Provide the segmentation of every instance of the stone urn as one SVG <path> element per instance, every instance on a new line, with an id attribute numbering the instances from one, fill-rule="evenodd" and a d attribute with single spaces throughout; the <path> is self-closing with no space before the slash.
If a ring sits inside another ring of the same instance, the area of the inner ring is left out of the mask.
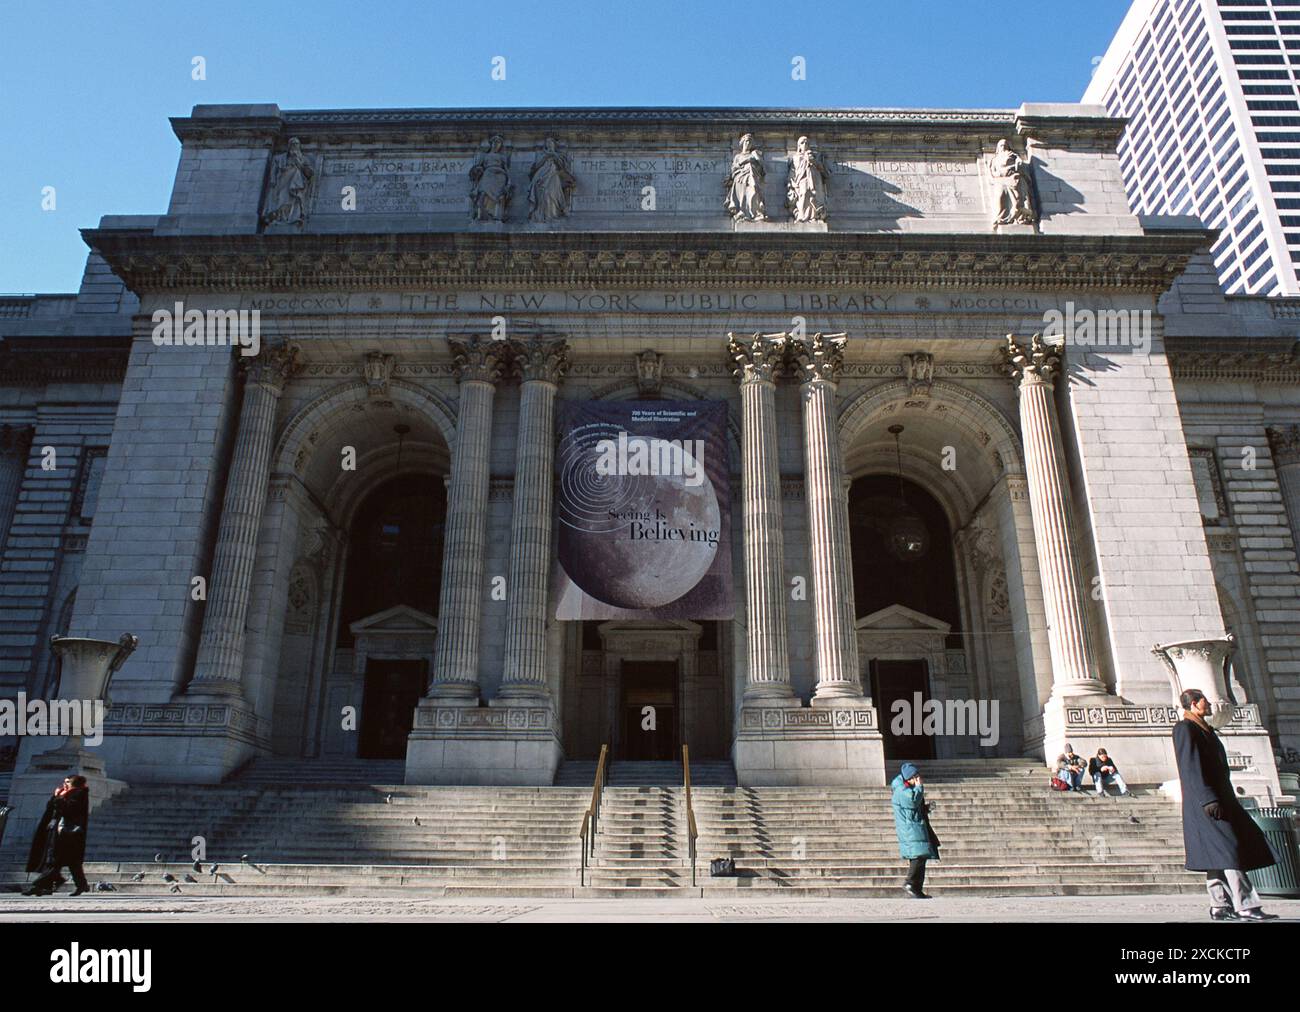
<path id="1" fill-rule="evenodd" d="M 1165 663 L 1170 675 L 1175 707 L 1181 706 L 1178 701 L 1183 691 L 1193 688 L 1201 690 L 1212 704 L 1213 712 L 1206 720 L 1212 727 L 1221 728 L 1232 722 L 1233 706 L 1228 689 L 1227 664 L 1236 643 L 1231 634 L 1219 638 L 1181 641 L 1155 645 L 1151 650 Z"/>
<path id="2" fill-rule="evenodd" d="M 51 647 L 62 664 L 57 699 L 78 702 L 85 701 L 107 703 L 107 692 L 112 676 L 138 646 L 139 638 L 127 632 L 116 642 L 89 638 L 58 636 L 51 637 Z M 69 734 L 56 754 L 81 757 L 83 734 Z"/>

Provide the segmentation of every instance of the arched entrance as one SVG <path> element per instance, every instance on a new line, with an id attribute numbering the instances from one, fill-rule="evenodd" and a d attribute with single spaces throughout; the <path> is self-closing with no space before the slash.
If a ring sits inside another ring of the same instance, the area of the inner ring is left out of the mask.
<path id="1" fill-rule="evenodd" d="M 303 403 L 280 434 L 273 481 L 284 489 L 269 506 L 264 524 L 288 593 L 277 602 L 271 597 L 265 655 L 278 661 L 262 680 L 261 692 L 272 715 L 271 734 L 274 754 L 293 757 L 402 758 L 415 706 L 430 678 L 436 634 L 450 439 L 455 417 L 432 391 L 395 379 L 381 392 L 360 383 L 340 384 Z"/>

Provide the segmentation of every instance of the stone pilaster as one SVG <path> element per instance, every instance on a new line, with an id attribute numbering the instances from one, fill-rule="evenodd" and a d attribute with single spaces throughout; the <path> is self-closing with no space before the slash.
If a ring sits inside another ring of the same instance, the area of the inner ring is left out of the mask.
<path id="1" fill-rule="evenodd" d="M 740 387 L 742 406 L 742 496 L 747 637 L 747 680 L 744 695 L 745 703 L 799 705 L 791 689 L 784 573 L 782 513 L 774 397 L 776 376 L 781 370 L 787 344 L 785 335 L 755 335 L 740 337 L 729 333 L 728 352 Z"/>
<path id="2" fill-rule="evenodd" d="M 237 436 L 229 470 L 209 582 L 208 597 L 193 678 L 187 689 L 187 695 L 242 696 L 242 668 L 245 640 L 245 627 L 259 530 L 266 501 L 277 404 L 287 381 L 299 368 L 299 348 L 295 345 L 266 345 L 256 358 L 239 360 L 247 369 Z"/>
<path id="3" fill-rule="evenodd" d="M 554 428 L 554 403 L 559 384 L 567 367 L 567 344 L 562 340 L 536 338 L 511 343 L 512 367 L 521 384 L 515 476 L 513 492 L 511 553 L 507 581 L 508 603 L 503 682 L 497 698 L 504 700 L 549 701 L 546 658 L 547 593 L 552 547 Z"/>
<path id="4" fill-rule="evenodd" d="M 0 427 L 0 549 L 7 540 L 25 471 L 33 430 L 30 426 L 11 426 L 6 424 Z"/>
<path id="5" fill-rule="evenodd" d="M 813 705 L 833 705 L 840 701 L 862 701 L 862 691 L 859 679 L 846 488 L 837 424 L 835 399 L 846 336 L 818 334 L 792 342 L 792 355 L 802 382 L 806 495 L 816 631 L 817 683 L 813 698 Z"/>
<path id="6" fill-rule="evenodd" d="M 434 673 L 428 696 L 445 702 L 476 706 L 479 698 L 478 669 L 489 475 L 489 457 L 495 390 L 507 360 L 506 342 L 474 339 L 467 343 L 449 341 L 461 386 L 456 441 L 449 487 Z"/>
<path id="7" fill-rule="evenodd" d="M 1298 554 L 1300 554 L 1300 425 L 1286 425 L 1268 428 L 1267 432 L 1284 504 Z"/>
<path id="8" fill-rule="evenodd" d="M 1003 355 L 1006 367 L 1017 383 L 1031 512 L 1046 614 L 1053 671 L 1053 695 L 1061 698 L 1106 693 L 1091 652 L 1081 568 L 1074 537 L 1067 467 L 1063 455 L 1060 429 L 1053 398 L 1054 383 L 1061 366 L 1061 349 L 1034 335 L 1025 349 L 1009 334 Z"/>

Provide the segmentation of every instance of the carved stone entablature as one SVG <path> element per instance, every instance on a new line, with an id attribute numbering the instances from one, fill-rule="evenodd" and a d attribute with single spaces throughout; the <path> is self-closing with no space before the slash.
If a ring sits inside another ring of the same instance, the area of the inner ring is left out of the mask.
<path id="1" fill-rule="evenodd" d="M 554 714 L 550 708 L 514 706 L 490 707 L 422 707 L 416 710 L 412 737 L 437 737 L 439 732 L 453 734 L 457 737 L 473 737 L 498 738 L 503 732 L 523 734 L 554 734 Z"/>
<path id="2" fill-rule="evenodd" d="M 908 383 L 908 391 L 910 396 L 929 396 L 934 377 L 934 355 L 924 352 L 915 352 L 902 356 L 902 363 Z"/>
<path id="3" fill-rule="evenodd" d="M 1267 428 L 1268 437 L 1275 465 L 1282 466 L 1300 464 L 1300 425 L 1292 424 L 1272 427 Z"/>
<path id="4" fill-rule="evenodd" d="M 129 287 L 137 291 L 198 291 L 235 288 L 280 291 L 346 286 L 352 288 L 517 287 L 523 278 L 535 287 L 640 287 L 765 289 L 804 286 L 815 276 L 821 289 L 876 287 L 1049 289 L 1164 292 L 1184 268 L 1196 244 L 1182 236 L 1099 236 L 1007 235 L 993 247 L 979 237 L 816 233 L 797 236 L 725 233 L 667 237 L 651 233 L 578 233 L 547 231 L 506 236 L 484 231 L 449 245 L 441 236 L 415 233 L 326 235 L 310 234 L 246 236 L 156 236 L 146 230 L 86 230 L 85 237 Z"/>
<path id="5" fill-rule="evenodd" d="M 117 382 L 125 375 L 129 357 L 129 348 L 118 349 L 91 348 L 62 351 L 35 351 L 0 349 L 0 385 L 41 385 L 51 383 L 84 383 Z"/>
<path id="6" fill-rule="evenodd" d="M 639 353 L 635 357 L 636 381 L 638 393 L 643 396 L 657 396 L 662 389 L 664 368 L 664 356 L 652 349 L 648 349 Z"/>
<path id="7" fill-rule="evenodd" d="M 741 720 L 741 734 L 771 732 L 783 735 L 801 735 L 817 736 L 830 731 L 859 732 L 876 732 L 876 713 L 872 706 L 833 708 L 751 707 L 742 707 Z"/>
<path id="8" fill-rule="evenodd" d="M 1176 706 L 1152 705 L 1148 706 L 1132 705 L 1121 706 L 1100 705 L 1096 706 L 1066 706 L 1065 711 L 1066 730 L 1083 732 L 1098 730 L 1121 733 L 1126 730 L 1167 729 L 1181 719 L 1181 714 Z M 1259 710 L 1256 704 L 1233 706 L 1233 716 L 1229 729 L 1240 727 L 1255 727 L 1259 725 Z"/>
<path id="9" fill-rule="evenodd" d="M 270 741 L 257 737 L 257 723 L 255 714 L 244 706 L 224 703 L 216 704 L 177 702 L 173 703 L 137 703 L 111 704 L 105 712 L 106 731 L 115 737 L 132 735 L 199 737 L 228 737 L 269 751 Z"/>
<path id="10" fill-rule="evenodd" d="M 824 334 L 818 332 L 809 337 L 790 341 L 790 356 L 801 383 L 822 382 L 836 383 L 839 379 L 847 337 L 846 333 Z"/>
<path id="11" fill-rule="evenodd" d="M 456 370 L 456 377 L 459 382 L 485 382 L 495 384 L 501 379 L 509 359 L 507 342 L 473 337 L 465 342 L 453 339 L 448 340 Z"/>
<path id="12" fill-rule="evenodd" d="M 389 382 L 393 374 L 396 359 L 394 355 L 374 351 L 366 353 L 364 360 L 364 372 L 367 385 L 367 393 L 370 398 L 387 397 L 389 392 Z"/>
<path id="13" fill-rule="evenodd" d="M 1169 358 L 1170 370 L 1175 380 L 1232 381 L 1293 385 L 1300 384 L 1300 357 L 1293 351 L 1257 352 L 1193 351 L 1175 350 L 1171 348 Z"/>
<path id="14" fill-rule="evenodd" d="M 1006 344 L 1002 350 L 1004 365 L 1007 373 L 1019 384 L 1040 383 L 1051 386 L 1061 367 L 1061 345 L 1042 340 L 1042 335 L 1036 333 L 1031 336 L 1027 346 L 1017 341 L 1014 335 L 1007 335 Z"/>

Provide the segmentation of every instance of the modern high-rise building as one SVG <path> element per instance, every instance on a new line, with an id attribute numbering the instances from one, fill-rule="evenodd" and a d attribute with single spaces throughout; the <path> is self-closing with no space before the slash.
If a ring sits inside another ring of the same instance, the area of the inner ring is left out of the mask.
<path id="1" fill-rule="evenodd" d="M 1212 253 L 1224 288 L 1229 294 L 1300 295 L 1296 264 L 1300 259 L 1300 102 L 1296 80 L 1300 75 L 1300 0 L 1136 0 L 1103 58 L 1083 99 L 1130 120 L 1118 150 L 1127 193 L 1136 214 L 1194 214 L 1220 232 Z"/>

